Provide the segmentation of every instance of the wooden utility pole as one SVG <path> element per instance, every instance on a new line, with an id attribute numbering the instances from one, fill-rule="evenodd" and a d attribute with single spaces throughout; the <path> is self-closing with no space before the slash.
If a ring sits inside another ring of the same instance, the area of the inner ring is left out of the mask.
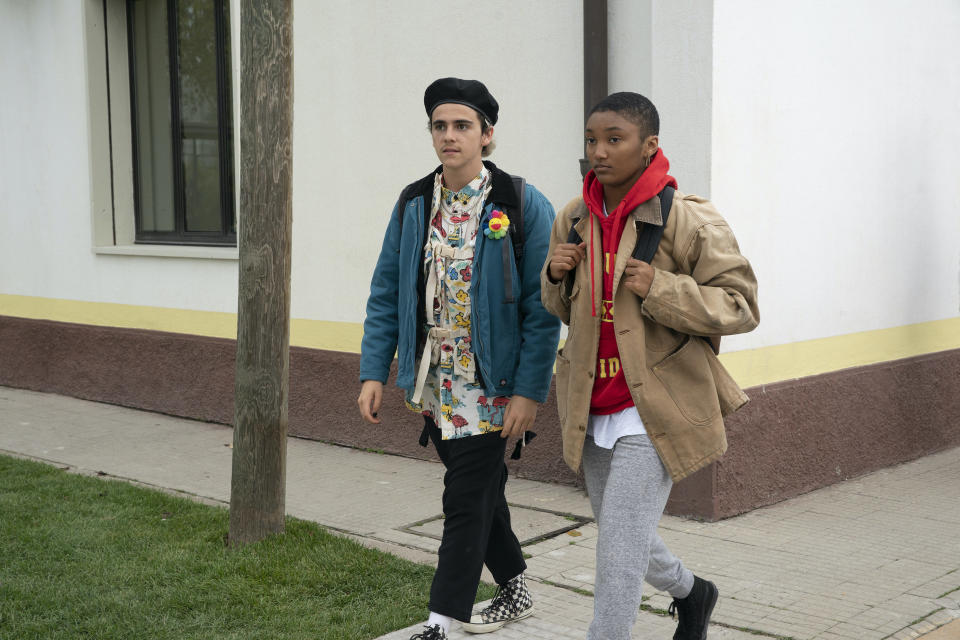
<path id="1" fill-rule="evenodd" d="M 240 259 L 234 438 L 229 533 L 230 545 L 242 545 L 284 531 L 286 452 L 288 413 L 289 337 L 292 199 L 292 0 L 241 0 L 241 26 L 240 208 L 238 238 Z"/>

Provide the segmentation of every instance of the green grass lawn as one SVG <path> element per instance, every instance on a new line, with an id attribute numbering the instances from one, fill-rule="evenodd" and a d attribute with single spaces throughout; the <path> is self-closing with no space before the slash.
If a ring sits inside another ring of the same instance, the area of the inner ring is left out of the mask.
<path id="1" fill-rule="evenodd" d="M 207 506 L 121 482 L 73 475 L 47 465 L 0 456 L 0 639 L 215 639 L 321 638 L 334 640 L 369 639 L 424 620 L 433 569 L 365 548 L 350 540 L 330 534 L 315 524 L 288 518 L 285 534 L 234 551 L 224 546 L 229 521 L 227 509 Z M 493 597 L 493 587 L 482 584 L 478 600 Z"/>

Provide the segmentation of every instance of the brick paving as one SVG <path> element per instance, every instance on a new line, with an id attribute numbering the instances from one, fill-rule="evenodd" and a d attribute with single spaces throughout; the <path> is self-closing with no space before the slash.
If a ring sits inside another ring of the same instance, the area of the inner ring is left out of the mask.
<path id="1" fill-rule="evenodd" d="M 757 635 L 805 640 L 907 640 L 954 627 L 960 613 L 960 451 L 958 447 L 723 521 L 708 523 L 666 516 L 660 523 L 661 536 L 692 570 L 718 583 L 721 593 L 709 637 L 738 640 Z M 213 503 L 228 503 L 232 432 L 227 427 L 58 396 L 0 387 L 0 451 L 170 490 Z M 435 525 L 409 526 L 439 516 L 443 469 L 437 464 L 294 439 L 288 441 L 287 509 L 289 514 L 314 521 L 373 546 L 419 562 L 434 563 L 438 540 L 427 535 Z M 531 538 L 572 526 L 577 527 L 525 546 L 537 613 L 531 618 L 494 633 L 491 638 L 582 638 L 591 616 L 596 530 L 586 496 L 575 488 L 512 478 L 508 483 L 508 501 L 524 511 L 522 538 Z M 675 622 L 658 613 L 669 606 L 669 596 L 651 591 L 635 628 L 635 638 L 671 637 Z M 383 636 L 384 640 L 407 640 L 416 626 Z M 456 627 L 451 638 L 467 637 Z"/>

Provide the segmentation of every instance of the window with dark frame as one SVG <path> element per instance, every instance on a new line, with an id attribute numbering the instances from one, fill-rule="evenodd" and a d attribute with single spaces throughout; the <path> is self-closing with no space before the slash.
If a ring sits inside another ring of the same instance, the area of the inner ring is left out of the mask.
<path id="1" fill-rule="evenodd" d="M 127 0 L 134 171 L 134 188 L 137 243 L 167 244 L 236 245 L 232 139 L 233 135 L 229 25 L 229 0 Z"/>

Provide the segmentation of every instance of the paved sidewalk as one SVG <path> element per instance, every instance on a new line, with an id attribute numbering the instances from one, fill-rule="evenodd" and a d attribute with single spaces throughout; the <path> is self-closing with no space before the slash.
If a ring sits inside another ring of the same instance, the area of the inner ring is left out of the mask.
<path id="1" fill-rule="evenodd" d="M 743 640 L 757 636 L 804 639 L 899 640 L 919 637 L 960 617 L 960 447 L 717 523 L 704 523 L 667 516 L 661 521 L 661 536 L 689 567 L 719 584 L 721 595 L 709 636 L 716 640 Z M 223 504 L 229 500 L 232 432 L 229 428 L 63 397 L 0 387 L 0 451 L 51 462 L 83 472 L 105 474 Z M 435 562 L 443 468 L 433 463 L 290 439 L 288 443 L 287 508 L 291 515 L 312 520 L 374 546 L 420 562 Z M 596 532 L 585 495 L 574 488 L 511 478 L 506 488 L 520 539 L 524 540 L 537 608 L 536 616 L 494 634 L 490 638 L 582 638 L 591 615 Z M 652 591 L 635 629 L 636 638 L 671 638 L 675 622 L 655 612 L 667 609 L 670 599 Z M 407 640 L 415 627 L 383 636 L 389 640 Z M 472 637 L 455 628 L 452 638 Z"/>
<path id="2" fill-rule="evenodd" d="M 960 640 L 960 620 L 956 620 L 929 633 L 922 636 L 922 640 Z"/>

